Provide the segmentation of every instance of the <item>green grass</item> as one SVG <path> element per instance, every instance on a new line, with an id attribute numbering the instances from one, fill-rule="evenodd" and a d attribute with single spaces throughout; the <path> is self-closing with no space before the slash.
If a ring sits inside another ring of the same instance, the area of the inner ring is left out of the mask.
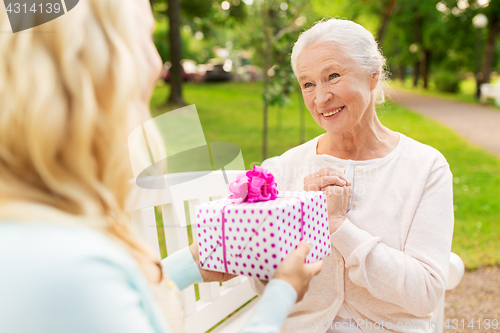
<path id="1" fill-rule="evenodd" d="M 454 176 L 455 229 L 452 250 L 462 258 L 469 269 L 492 265 L 500 265 L 500 197 L 497 193 L 500 186 L 500 158 L 472 144 L 447 127 L 393 103 L 387 103 L 379 109 L 380 119 L 387 127 L 434 147 L 443 153 L 450 165 Z M 221 84 L 186 84 L 184 90 L 185 101 L 196 105 L 207 141 L 221 141 L 237 143 L 241 148 L 247 169 L 253 164 L 261 162 L 262 130 L 262 85 L 258 83 L 225 83 Z M 271 108 L 269 116 L 269 156 L 276 156 L 299 144 L 299 116 L 298 95 L 293 95 L 291 105 L 283 108 L 280 122 L 278 108 Z M 161 106 L 168 95 L 168 87 L 161 85 L 155 91 L 152 101 L 152 114 L 156 115 L 169 110 Z M 306 119 L 306 139 L 309 140 L 323 132 L 308 113 Z"/>
<path id="2" fill-rule="evenodd" d="M 390 81 L 389 85 L 394 88 L 401 89 L 406 91 L 418 93 L 424 95 L 433 97 L 437 97 L 460 102 L 464 102 L 472 104 L 482 104 L 477 100 L 475 99 L 476 83 L 474 79 L 467 79 L 460 82 L 460 88 L 459 92 L 455 93 L 450 93 L 438 91 L 432 81 L 429 82 L 429 89 L 423 89 L 420 85 L 416 88 L 413 87 L 412 79 L 408 76 L 404 82 L 398 80 Z M 494 99 L 488 99 L 487 105 L 491 106 L 500 110 L 500 106 L 496 106 Z M 492 82 L 496 82 L 496 79 L 493 79 Z"/>

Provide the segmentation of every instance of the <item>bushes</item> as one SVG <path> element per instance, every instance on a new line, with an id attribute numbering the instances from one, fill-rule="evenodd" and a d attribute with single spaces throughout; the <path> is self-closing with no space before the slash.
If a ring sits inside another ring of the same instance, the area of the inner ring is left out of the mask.
<path id="1" fill-rule="evenodd" d="M 440 71 L 433 75 L 433 80 L 437 90 L 444 92 L 448 92 L 453 93 L 459 92 L 459 86 L 461 79 L 457 73 L 451 72 Z"/>

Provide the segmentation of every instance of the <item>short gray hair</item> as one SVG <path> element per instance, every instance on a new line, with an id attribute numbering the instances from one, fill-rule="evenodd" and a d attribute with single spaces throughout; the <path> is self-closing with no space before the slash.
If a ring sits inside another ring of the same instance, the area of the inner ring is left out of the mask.
<path id="1" fill-rule="evenodd" d="M 386 60 L 382 55 L 377 43 L 372 33 L 359 24 L 349 20 L 332 18 L 322 20 L 309 29 L 303 32 L 299 37 L 292 50 L 291 59 L 293 72 L 297 77 L 297 61 L 300 54 L 308 47 L 320 43 L 327 42 L 331 42 L 335 44 L 354 60 L 362 69 L 366 70 L 367 74 L 375 73 L 379 73 L 379 83 L 375 89 L 376 97 L 376 102 L 381 103 L 385 101 L 383 87 L 387 75 L 385 69 Z"/>

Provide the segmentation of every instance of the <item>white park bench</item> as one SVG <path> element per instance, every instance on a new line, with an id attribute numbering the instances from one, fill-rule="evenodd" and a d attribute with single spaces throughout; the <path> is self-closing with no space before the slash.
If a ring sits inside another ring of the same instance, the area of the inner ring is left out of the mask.
<path id="1" fill-rule="evenodd" d="M 167 253 L 170 254 L 189 245 L 188 234 L 189 227 L 193 235 L 197 234 L 194 221 L 190 221 L 190 216 L 194 216 L 195 205 L 230 195 L 222 171 L 216 171 L 207 175 L 173 186 L 169 190 L 149 189 L 140 188 L 135 183 L 128 202 L 128 210 L 131 215 L 133 226 L 145 239 L 160 258 L 160 251 L 157 226 L 155 214 L 155 207 L 159 207 L 162 214 Z M 254 299 L 256 295 L 251 288 L 247 277 L 240 276 L 221 284 L 215 282 L 198 284 L 199 300 L 196 299 L 194 286 L 189 287 L 183 291 L 183 302 L 185 313 L 185 327 L 187 333 L 204 333 L 232 314 L 229 318 L 211 331 L 215 333 L 237 333 L 242 329 L 252 314 L 258 299 Z M 445 290 L 454 289 L 460 282 L 464 273 L 464 266 L 462 260 L 453 252 L 450 258 L 450 273 Z M 438 308 L 434 313 L 432 321 L 439 323 L 435 333 L 443 333 L 444 301 L 444 295 Z M 233 181 L 241 171 L 226 171 L 226 175 L 229 182 Z M 177 179 L 191 176 L 195 173 L 167 175 Z M 251 302 L 237 312 L 232 313 L 249 301 Z"/>
<path id="2" fill-rule="evenodd" d="M 480 99 L 483 104 L 486 104 L 488 98 L 495 99 L 496 106 L 500 106 L 500 81 L 496 83 L 485 83 L 480 85 Z"/>

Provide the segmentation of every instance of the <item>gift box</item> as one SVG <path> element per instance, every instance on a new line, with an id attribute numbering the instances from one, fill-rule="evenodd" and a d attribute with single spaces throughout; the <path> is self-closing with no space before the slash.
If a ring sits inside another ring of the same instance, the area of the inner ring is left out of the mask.
<path id="1" fill-rule="evenodd" d="M 326 197 L 323 192 L 302 191 L 296 192 L 278 192 L 261 185 L 260 192 L 252 197 L 252 179 L 248 182 L 248 190 L 245 196 L 237 195 L 196 206 L 196 221 L 200 255 L 200 265 L 204 269 L 254 277 L 265 280 L 270 280 L 281 261 L 294 251 L 302 239 L 306 238 L 310 240 L 312 247 L 306 258 L 306 263 L 313 263 L 331 254 L 328 224 Z M 233 188 L 241 185 L 237 179 L 236 183 L 232 184 Z M 261 201 L 262 197 L 266 197 L 267 201 Z"/>

